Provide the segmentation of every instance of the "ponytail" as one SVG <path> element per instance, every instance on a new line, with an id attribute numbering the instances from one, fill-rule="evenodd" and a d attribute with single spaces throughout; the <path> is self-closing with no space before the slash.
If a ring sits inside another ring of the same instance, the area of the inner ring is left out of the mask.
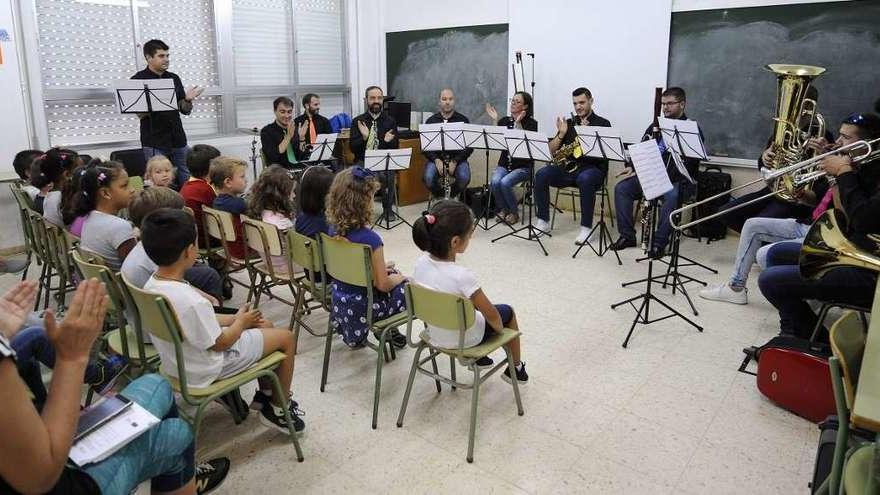
<path id="1" fill-rule="evenodd" d="M 71 221 L 77 217 L 87 215 L 96 209 L 100 189 L 109 185 L 124 169 L 121 163 L 112 161 L 108 161 L 99 166 L 85 168 L 79 173 L 78 190 L 74 196 L 72 212 L 67 214 Z"/>
<path id="2" fill-rule="evenodd" d="M 474 223 L 474 219 L 471 211 L 465 204 L 455 200 L 441 200 L 434 204 L 430 211 L 426 211 L 413 223 L 412 234 L 413 241 L 420 250 L 427 252 L 439 259 L 448 259 L 452 241 L 454 237 L 463 238 L 471 233 Z"/>

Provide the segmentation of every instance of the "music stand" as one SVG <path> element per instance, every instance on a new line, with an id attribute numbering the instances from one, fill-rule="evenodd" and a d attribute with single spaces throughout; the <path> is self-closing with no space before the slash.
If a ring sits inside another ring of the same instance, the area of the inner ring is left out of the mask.
<path id="1" fill-rule="evenodd" d="M 549 150 L 549 139 L 544 135 L 537 132 L 518 129 L 507 129 L 505 133 L 505 140 L 507 144 L 510 160 L 517 158 L 528 159 L 533 162 L 529 167 L 529 187 L 533 189 L 535 169 L 535 162 L 541 161 L 546 162 L 552 161 L 551 154 Z M 543 234 L 551 237 L 550 233 L 532 226 L 534 201 L 529 203 L 527 224 L 519 229 L 515 229 L 511 226 L 512 231 L 491 240 L 492 244 L 501 239 L 511 236 L 530 241 L 537 242 L 546 257 L 548 253 L 540 238 Z M 520 233 L 526 231 L 525 237 Z"/>
<path id="2" fill-rule="evenodd" d="M 423 124 L 419 126 L 420 145 L 422 151 L 440 151 L 440 158 L 443 163 L 444 174 L 448 179 L 449 171 L 446 165 L 446 158 L 450 157 L 449 151 L 460 151 L 465 150 L 463 130 L 463 123 L 439 123 L 435 124 Z"/>
<path id="3" fill-rule="evenodd" d="M 673 186 L 668 177 L 665 166 L 656 144 L 652 139 L 641 143 L 631 145 L 629 149 L 635 171 L 647 202 L 646 231 L 649 237 L 647 246 L 650 246 L 656 233 L 658 210 L 657 198 L 671 190 Z M 647 282 L 645 292 L 617 303 L 611 305 L 612 310 L 624 304 L 630 304 L 636 311 L 636 315 L 621 347 L 626 348 L 637 324 L 647 325 L 677 316 L 701 332 L 702 328 L 653 294 L 652 285 L 656 278 L 653 274 L 653 259 L 649 258 L 647 279 L 642 279 Z M 670 313 L 666 315 L 651 319 L 650 312 L 652 300 L 667 309 Z M 636 282 L 622 283 L 623 288 Z M 638 307 L 634 301 L 641 301 Z"/>
<path id="4" fill-rule="evenodd" d="M 366 150 L 364 160 L 364 168 L 377 172 L 386 172 L 386 177 L 383 194 L 391 194 L 390 181 L 387 176 L 389 172 L 408 169 L 410 163 L 412 152 L 412 148 L 404 148 L 400 149 Z M 389 231 L 402 223 L 404 223 L 411 227 L 411 224 L 401 217 L 399 213 L 398 196 L 395 191 L 392 213 L 400 220 L 392 225 L 392 220 L 386 216 L 384 210 L 382 213 L 378 222 L 374 224 Z M 381 225 L 384 219 L 386 225 Z"/>
<path id="5" fill-rule="evenodd" d="M 142 114 L 146 113 L 149 120 L 149 139 L 152 143 L 153 127 L 153 114 L 157 112 L 179 112 L 177 94 L 173 79 L 127 79 L 118 81 L 115 85 L 117 109 L 122 114 Z M 155 146 L 150 146 L 154 157 L 155 154 Z"/>
<path id="6" fill-rule="evenodd" d="M 330 134 L 318 134 L 315 138 L 315 142 L 310 144 L 311 150 L 309 158 L 306 162 L 319 162 L 334 159 L 333 152 L 339 133 L 332 133 Z"/>
<path id="7" fill-rule="evenodd" d="M 485 155 L 485 169 L 486 173 L 485 177 L 484 192 L 488 198 L 485 209 L 482 213 L 484 222 L 481 226 L 478 219 L 477 223 L 483 230 L 487 231 L 496 226 L 502 222 L 497 222 L 490 227 L 489 224 L 489 215 L 491 214 L 492 200 L 493 196 L 490 189 L 489 162 L 489 151 L 493 149 L 501 151 L 507 150 L 507 144 L 504 138 L 507 128 L 503 126 L 487 126 L 472 124 L 462 124 L 464 143 L 467 148 L 484 149 Z"/>
<path id="8" fill-rule="evenodd" d="M 608 160 L 625 161 L 626 156 L 623 146 L 623 142 L 619 132 L 612 127 L 588 126 L 575 126 L 576 134 L 582 152 L 586 156 Z M 576 257 L 584 246 L 588 246 L 597 256 L 602 257 L 610 248 L 613 243 L 613 239 L 605 221 L 604 212 L 605 203 L 603 199 L 600 203 L 600 221 L 593 226 L 584 243 L 580 244 L 571 257 Z M 589 239 L 598 231 L 598 246 L 594 247 Z M 619 253 L 615 249 L 614 253 L 619 265 L 623 265 Z"/>

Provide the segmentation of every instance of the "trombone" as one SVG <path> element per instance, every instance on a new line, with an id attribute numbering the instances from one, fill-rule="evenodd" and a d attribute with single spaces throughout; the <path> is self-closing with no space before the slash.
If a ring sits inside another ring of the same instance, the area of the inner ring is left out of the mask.
<path id="1" fill-rule="evenodd" d="M 820 161 L 827 157 L 841 153 L 848 153 L 852 158 L 853 165 L 880 156 L 880 137 L 870 140 L 860 140 L 782 168 L 776 169 L 771 172 L 763 172 L 762 177 L 677 209 L 670 213 L 670 225 L 677 230 L 683 230 L 773 196 L 777 195 L 781 191 L 773 191 L 761 196 L 687 223 L 679 224 L 676 218 L 680 219 L 682 214 L 693 210 L 705 204 L 716 200 L 733 192 L 741 190 L 762 182 L 771 182 L 783 176 L 791 174 L 795 187 L 803 186 L 825 176 L 826 172 L 816 166 Z"/>

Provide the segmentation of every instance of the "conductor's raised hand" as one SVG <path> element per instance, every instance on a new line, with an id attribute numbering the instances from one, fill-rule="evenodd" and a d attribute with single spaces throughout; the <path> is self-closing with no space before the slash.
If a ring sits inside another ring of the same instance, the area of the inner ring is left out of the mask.
<path id="1" fill-rule="evenodd" d="M 493 121 L 493 122 L 497 123 L 498 119 L 498 115 L 497 111 L 494 106 L 489 103 L 486 103 L 485 108 L 486 112 L 488 115 Z"/>
<path id="2" fill-rule="evenodd" d="M 33 281 L 20 281 L 0 298 L 0 332 L 8 338 L 12 338 L 20 329 L 31 310 L 36 300 L 37 292 L 37 283 Z"/>
<path id="3" fill-rule="evenodd" d="M 369 134 L 369 129 L 366 124 L 362 121 L 359 120 L 357 124 L 358 125 L 358 129 L 364 139 L 367 139 Z"/>
<path id="4" fill-rule="evenodd" d="M 45 320 L 46 332 L 53 345 L 58 360 L 73 362 L 88 361 L 92 345 L 102 329 L 109 301 L 104 285 L 98 279 L 93 278 L 80 283 L 64 318 L 60 325 L 56 321 L 54 313 L 50 310 L 46 312 Z"/>
<path id="5" fill-rule="evenodd" d="M 190 101 L 200 96 L 204 91 L 205 87 L 196 86 L 192 86 L 187 89 L 185 95 L 185 99 Z"/>

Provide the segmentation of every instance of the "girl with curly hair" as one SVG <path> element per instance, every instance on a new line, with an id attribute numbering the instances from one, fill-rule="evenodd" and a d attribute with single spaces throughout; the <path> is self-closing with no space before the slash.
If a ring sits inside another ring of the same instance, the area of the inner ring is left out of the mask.
<path id="1" fill-rule="evenodd" d="M 264 170 L 251 189 L 247 206 L 247 216 L 254 218 L 273 225 L 281 232 L 293 228 L 293 220 L 294 208 L 292 198 L 294 183 L 287 170 L 278 165 L 273 165 Z M 271 256 L 271 263 L 276 274 L 287 274 L 288 268 L 286 256 Z"/>

